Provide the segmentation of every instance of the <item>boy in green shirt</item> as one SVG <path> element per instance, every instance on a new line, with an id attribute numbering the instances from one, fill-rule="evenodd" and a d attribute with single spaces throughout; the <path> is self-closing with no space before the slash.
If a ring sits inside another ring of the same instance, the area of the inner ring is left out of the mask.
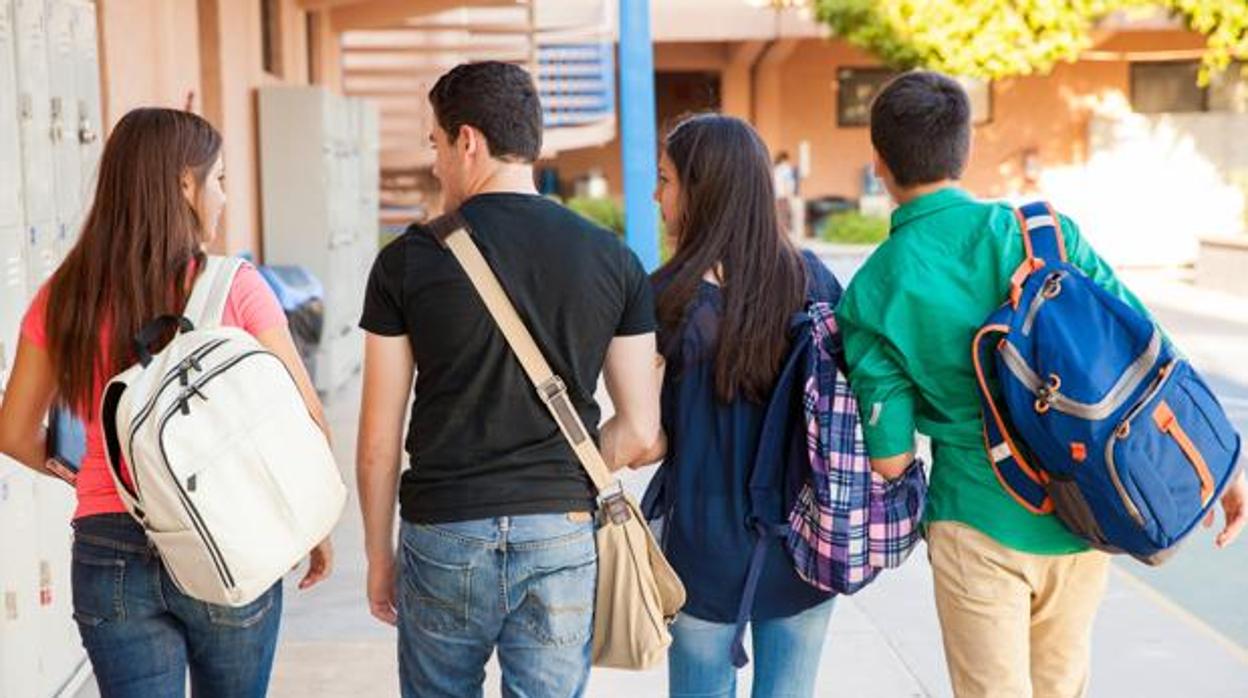
<path id="1" fill-rule="evenodd" d="M 927 510 L 927 537 L 946 655 L 956 696 L 1080 696 L 1087 690 L 1092 620 L 1106 584 L 1108 557 L 1090 549 L 1053 516 L 1032 514 L 1010 497 L 999 483 L 984 451 L 980 407 L 971 358 L 972 338 L 983 321 L 1006 298 L 1011 276 L 1024 257 L 1023 239 L 1010 205 L 977 201 L 956 186 L 970 154 L 970 102 L 957 81 L 932 72 L 913 72 L 898 77 L 881 92 L 872 106 L 871 131 L 876 170 L 899 206 L 892 215 L 890 237 L 862 267 L 843 296 L 837 311 L 853 388 L 859 399 L 866 441 L 876 470 L 888 476 L 899 474 L 913 457 L 915 429 L 932 438 L 933 462 Z M 1070 261 L 1102 286 L 1139 310 L 1143 307 L 1085 241 L 1074 222 L 1062 216 L 1061 225 Z M 1246 485 L 1242 476 L 1223 499 L 1228 521 L 1218 544 L 1228 544 L 1243 524 Z"/>

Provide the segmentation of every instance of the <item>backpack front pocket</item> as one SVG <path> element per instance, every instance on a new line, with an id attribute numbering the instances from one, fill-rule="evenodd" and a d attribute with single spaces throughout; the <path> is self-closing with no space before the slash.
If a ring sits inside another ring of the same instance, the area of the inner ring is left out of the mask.
<path id="1" fill-rule="evenodd" d="M 1207 388 L 1186 363 L 1179 360 L 1172 365 L 1155 390 L 1135 408 L 1119 428 L 1111 447 L 1111 470 L 1118 464 L 1126 464 L 1116 471 L 1147 511 L 1145 529 L 1158 547 L 1167 547 L 1185 535 L 1200 520 L 1233 467 L 1237 456 L 1238 442 L 1228 448 L 1218 431 L 1234 432 L 1220 412 L 1201 405 L 1201 401 L 1211 399 Z"/>

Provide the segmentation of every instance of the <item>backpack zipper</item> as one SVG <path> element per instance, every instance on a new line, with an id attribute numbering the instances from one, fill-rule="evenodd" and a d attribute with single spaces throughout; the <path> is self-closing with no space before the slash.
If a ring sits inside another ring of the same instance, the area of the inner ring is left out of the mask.
<path id="1" fill-rule="evenodd" d="M 220 549 L 204 523 L 201 515 L 189 497 L 180 480 L 174 472 L 168 458 L 164 440 L 165 431 L 172 417 L 179 413 L 180 403 L 175 403 L 168 408 L 162 417 L 159 429 L 158 442 L 160 446 L 162 460 L 176 486 L 180 500 L 186 510 L 191 516 L 193 526 L 208 550 L 219 576 L 229 590 L 236 588 L 236 583 Z M 258 349 L 245 352 L 216 367 L 186 389 L 189 390 L 202 388 L 214 378 L 243 360 L 258 355 L 266 355 L 278 358 L 266 350 Z"/>
<path id="2" fill-rule="evenodd" d="M 1058 272 L 1049 275 L 1045 280 L 1041 289 L 1033 298 L 1026 313 L 1021 329 L 1022 334 L 1026 336 L 1030 335 L 1036 317 L 1043 304 L 1059 295 L 1061 291 L 1061 281 L 1067 276 L 1066 272 Z"/>
<path id="3" fill-rule="evenodd" d="M 1154 383 L 1145 395 L 1130 411 L 1114 431 L 1107 443 L 1105 457 L 1107 468 L 1112 482 L 1129 514 L 1141 528 L 1145 528 L 1145 522 L 1142 514 L 1136 504 L 1130 497 L 1122 481 L 1117 469 L 1114 448 L 1117 443 L 1130 434 L 1131 423 L 1140 413 L 1161 391 L 1174 373 L 1173 368 L 1176 362 L 1172 362 L 1164 372 Z"/>
<path id="4" fill-rule="evenodd" d="M 132 423 L 128 438 L 128 451 L 133 454 L 133 445 L 138 429 L 154 409 L 159 398 L 178 374 L 174 371 L 167 375 L 155 393 L 138 413 Z M 198 361 L 203 359 L 229 340 L 219 339 L 199 347 L 179 363 L 179 366 L 191 360 Z M 136 494 L 140 491 L 138 480 L 134 467 L 130 467 L 130 475 Z"/>
<path id="5" fill-rule="evenodd" d="M 177 376 L 177 371 L 171 371 L 163 380 L 160 386 L 138 413 L 132 422 L 130 433 L 131 441 L 135 432 L 151 411 L 164 391 Z M 180 362 L 177 367 L 182 366 L 192 359 L 198 361 L 206 357 L 213 351 L 226 343 L 227 339 L 218 339 L 199 347 Z"/>
<path id="6" fill-rule="evenodd" d="M 1124 372 L 1108 393 L 1098 403 L 1085 403 L 1074 400 L 1064 395 L 1044 381 L 1029 367 L 1019 351 L 1011 342 L 1005 342 L 1000 349 L 1001 356 L 1009 371 L 1032 392 L 1039 396 L 1045 391 L 1045 396 L 1054 408 L 1063 413 L 1090 421 L 1099 421 L 1109 418 L 1135 392 L 1156 364 L 1161 354 L 1162 344 L 1160 332 L 1154 329 L 1147 348 Z"/>

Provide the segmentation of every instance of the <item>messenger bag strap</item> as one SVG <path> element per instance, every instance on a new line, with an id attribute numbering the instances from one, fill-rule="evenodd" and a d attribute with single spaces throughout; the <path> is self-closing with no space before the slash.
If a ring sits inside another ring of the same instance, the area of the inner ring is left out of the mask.
<path id="1" fill-rule="evenodd" d="M 539 398 L 550 412 L 600 495 L 604 495 L 615 480 L 571 401 L 565 382 L 555 374 L 491 268 L 473 239 L 467 222 L 457 213 L 450 213 L 435 220 L 427 226 L 441 245 L 450 251 L 464 270 L 537 392 Z"/>

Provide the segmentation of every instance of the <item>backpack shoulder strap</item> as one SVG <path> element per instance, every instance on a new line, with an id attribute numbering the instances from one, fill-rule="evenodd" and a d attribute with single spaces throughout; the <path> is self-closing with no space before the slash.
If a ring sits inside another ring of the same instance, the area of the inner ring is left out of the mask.
<path id="1" fill-rule="evenodd" d="M 1024 245 L 1024 258 L 1010 279 L 1010 301 L 1013 307 L 1017 307 L 1022 295 L 1022 288 L 1028 276 L 1048 264 L 1064 263 L 1068 260 L 1059 217 L 1048 202 L 1036 201 L 1025 205 L 1014 210 Z"/>
<path id="2" fill-rule="evenodd" d="M 1055 506 L 1048 492 L 1048 475 L 1030 461 L 1031 455 L 1021 447 L 1011 431 L 1004 411 L 994 396 L 987 372 L 993 353 L 1009 331 L 1009 325 L 992 321 L 999 318 L 996 314 L 978 332 L 972 344 L 972 359 L 981 401 L 985 450 L 997 479 L 1008 494 L 1032 514 L 1050 514 Z"/>
<path id="3" fill-rule="evenodd" d="M 1018 218 L 1028 259 L 1038 259 L 1050 264 L 1068 261 L 1061 226 L 1060 218 L 1048 202 L 1038 201 L 1024 205 L 1015 211 Z"/>
<path id="4" fill-rule="evenodd" d="M 207 260 L 195 283 L 183 314 L 196 328 L 215 327 L 221 324 L 226 304 L 233 280 L 243 262 L 240 258 L 211 255 Z"/>

